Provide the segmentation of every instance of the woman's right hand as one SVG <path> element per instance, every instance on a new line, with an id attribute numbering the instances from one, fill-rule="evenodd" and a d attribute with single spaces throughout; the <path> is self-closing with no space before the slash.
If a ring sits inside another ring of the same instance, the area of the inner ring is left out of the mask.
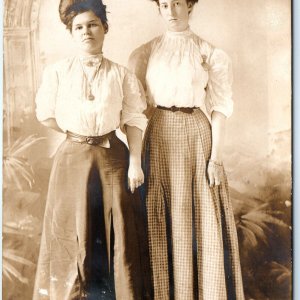
<path id="1" fill-rule="evenodd" d="M 144 174 L 141 167 L 140 163 L 130 163 L 128 171 L 128 186 L 132 194 L 133 193 L 135 192 L 133 191 L 144 183 Z"/>

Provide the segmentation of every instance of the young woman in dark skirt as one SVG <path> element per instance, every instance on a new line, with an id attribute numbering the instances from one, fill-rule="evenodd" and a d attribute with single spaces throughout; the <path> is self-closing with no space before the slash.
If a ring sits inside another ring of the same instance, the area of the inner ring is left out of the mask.
<path id="1" fill-rule="evenodd" d="M 62 0 L 59 9 L 61 21 L 67 26 L 79 50 L 77 54 L 47 67 L 44 72 L 42 83 L 36 98 L 36 111 L 38 120 L 45 126 L 66 133 L 66 139 L 60 146 L 55 156 L 50 179 L 33 299 L 67 300 L 72 299 L 146 299 L 147 290 L 143 281 L 144 266 L 142 261 L 146 252 L 142 237 L 145 232 L 141 215 L 139 198 L 136 189 L 145 181 L 141 165 L 141 155 L 142 133 L 146 126 L 147 120 L 143 112 L 146 107 L 146 102 L 141 93 L 136 77 L 125 68 L 105 58 L 102 54 L 103 41 L 108 29 L 105 7 L 101 0 L 74 1 L 70 0 Z M 127 134 L 129 149 L 116 137 L 115 130 L 119 127 Z M 115 296 L 109 297 L 112 288 Z M 113 270 L 114 278 L 110 277 Z"/>
<path id="2" fill-rule="evenodd" d="M 148 219 L 148 229 L 151 265 L 155 300 L 166 300 L 170 299 L 183 300 L 240 300 L 244 299 L 236 230 L 232 208 L 228 193 L 228 187 L 222 161 L 222 151 L 226 118 L 231 115 L 233 106 L 231 87 L 231 67 L 229 57 L 221 50 L 216 48 L 195 34 L 189 27 L 189 17 L 197 0 L 156 0 L 160 13 L 167 26 L 167 32 L 136 49 L 130 57 L 130 67 L 144 85 L 148 99 L 149 110 L 152 114 L 145 135 L 144 148 L 145 197 Z M 206 106 L 207 117 L 200 107 Z"/>

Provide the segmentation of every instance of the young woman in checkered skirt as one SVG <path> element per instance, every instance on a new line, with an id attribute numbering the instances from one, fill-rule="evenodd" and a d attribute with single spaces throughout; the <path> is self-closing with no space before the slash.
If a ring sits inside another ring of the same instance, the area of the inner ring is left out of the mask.
<path id="1" fill-rule="evenodd" d="M 237 237 L 233 212 L 228 193 L 228 186 L 222 162 L 222 151 L 226 118 L 232 114 L 231 69 L 229 58 L 223 51 L 214 47 L 192 32 L 188 23 L 190 14 L 197 0 L 153 0 L 158 4 L 160 13 L 167 26 L 167 32 L 136 49 L 132 54 L 129 61 L 130 68 L 134 71 L 144 86 L 148 99 L 150 120 L 144 138 L 144 169 L 146 180 L 144 185 L 147 214 L 151 272 L 155 300 L 181 299 L 188 300 L 196 299 L 207 300 L 244 300 Z M 204 106 L 204 110 L 199 109 Z"/>

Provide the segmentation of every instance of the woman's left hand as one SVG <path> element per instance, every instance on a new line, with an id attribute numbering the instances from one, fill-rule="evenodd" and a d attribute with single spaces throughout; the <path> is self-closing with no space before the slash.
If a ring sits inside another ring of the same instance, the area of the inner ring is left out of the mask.
<path id="1" fill-rule="evenodd" d="M 132 193 L 134 193 L 134 190 L 140 186 L 144 183 L 144 174 L 140 165 L 141 164 L 130 163 L 128 171 L 128 185 L 131 192 Z"/>
<path id="2" fill-rule="evenodd" d="M 215 161 L 213 160 L 209 160 L 207 171 L 209 183 L 210 187 L 217 186 L 221 184 L 223 182 L 224 176 L 223 164 L 220 162 Z"/>

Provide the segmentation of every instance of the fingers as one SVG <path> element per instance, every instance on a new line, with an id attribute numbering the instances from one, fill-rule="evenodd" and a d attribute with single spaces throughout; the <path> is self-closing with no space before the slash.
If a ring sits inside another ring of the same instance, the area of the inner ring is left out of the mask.
<path id="1" fill-rule="evenodd" d="M 134 193 L 134 190 L 140 186 L 144 183 L 144 179 L 142 178 L 133 178 L 135 179 L 128 178 L 128 185 L 131 192 L 132 193 Z"/>
<path id="2" fill-rule="evenodd" d="M 221 175 L 221 170 L 220 172 L 219 168 L 217 172 L 215 172 L 214 177 L 215 184 L 216 186 L 220 185 L 220 184 L 222 180 Z"/>
<path id="3" fill-rule="evenodd" d="M 144 174 L 140 166 L 137 166 L 133 164 L 132 163 L 129 167 L 128 174 L 128 188 L 130 189 L 131 193 L 134 193 L 134 190 L 140 186 L 144 183 Z"/>
<path id="4" fill-rule="evenodd" d="M 212 171 L 210 171 L 208 172 L 209 186 L 212 187 L 213 187 L 215 183 L 215 180 L 214 175 Z"/>
<path id="5" fill-rule="evenodd" d="M 223 170 L 222 166 L 214 165 L 215 164 L 210 164 L 209 163 L 207 172 L 208 176 L 209 186 L 211 187 L 215 186 L 219 186 L 222 183 L 223 179 Z"/>
<path id="6" fill-rule="evenodd" d="M 221 184 L 221 180 L 220 180 L 219 176 L 215 176 L 215 185 L 217 186 Z"/>
<path id="7" fill-rule="evenodd" d="M 214 185 L 217 186 L 221 184 L 221 180 L 218 176 L 214 175 L 210 175 L 212 176 L 209 176 L 209 183 L 210 187 L 213 187 Z"/>

